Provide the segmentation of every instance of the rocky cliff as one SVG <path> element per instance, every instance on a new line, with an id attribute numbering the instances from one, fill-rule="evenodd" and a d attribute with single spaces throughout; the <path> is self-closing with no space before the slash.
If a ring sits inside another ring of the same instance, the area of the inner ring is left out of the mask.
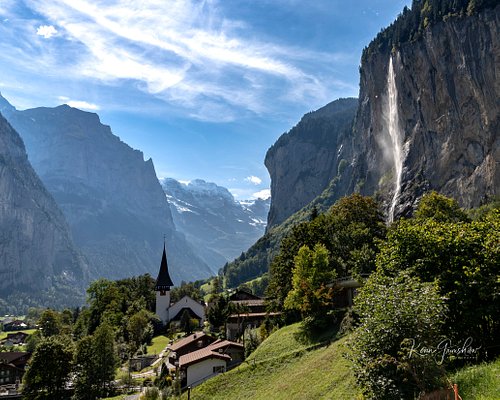
<path id="1" fill-rule="evenodd" d="M 225 188 L 212 183 L 201 180 L 194 180 L 187 184 L 183 184 L 173 179 L 167 178 L 162 181 L 162 185 L 170 204 L 174 222 L 178 230 L 185 235 L 187 240 L 195 246 L 199 251 L 203 251 L 202 256 L 204 261 L 215 270 L 245 251 L 264 233 L 270 200 L 254 200 L 242 202 L 237 202 L 229 191 Z"/>
<path id="2" fill-rule="evenodd" d="M 341 163 L 345 151 L 343 143 L 348 143 L 352 140 L 351 131 L 352 124 L 358 103 L 357 99 L 339 99 L 314 112 L 306 114 L 297 125 L 287 133 L 281 136 L 275 144 L 268 150 L 265 160 L 265 164 L 271 176 L 271 190 L 272 198 L 268 221 L 269 228 L 281 223 L 288 217 L 305 206 L 322 193 L 329 183 L 339 172 L 339 165 L 342 170 L 346 161 Z"/>
<path id="3" fill-rule="evenodd" d="M 23 141 L 0 114 L 0 297 L 0 308 L 6 312 L 21 312 L 31 305 L 58 306 L 80 305 L 84 299 L 84 287 L 88 281 L 87 263 L 73 245 L 69 228 L 62 213 L 53 198 L 45 188 L 28 161 Z"/>
<path id="4" fill-rule="evenodd" d="M 161 252 L 163 237 L 165 233 L 172 277 L 175 283 L 207 277 L 213 272 L 195 255 L 182 234 L 176 231 L 168 203 L 158 180 L 151 160 L 144 161 L 142 152 L 132 149 L 112 133 L 109 126 L 101 124 L 97 114 L 86 112 L 65 105 L 54 108 L 38 108 L 22 111 L 11 110 L 5 114 L 24 139 L 30 161 L 42 180 L 61 208 L 71 228 L 75 242 L 83 251 L 89 262 L 92 277 L 104 277 L 114 279 L 145 273 L 156 274 Z"/>
<path id="5" fill-rule="evenodd" d="M 500 127 L 499 110 L 500 88 L 499 69 L 500 65 L 499 24 L 500 6 L 469 15 L 451 15 L 432 25 L 426 27 L 416 39 L 391 46 L 371 46 L 365 51 L 361 68 L 360 103 L 356 118 L 355 129 L 356 140 L 351 156 L 353 171 L 351 190 L 358 188 L 365 194 L 380 193 L 389 215 L 391 201 L 395 201 L 394 213 L 395 217 L 411 213 L 423 192 L 432 189 L 454 198 L 464 207 L 476 207 L 500 192 Z M 393 78 L 397 97 L 394 120 L 401 149 L 401 172 L 399 193 L 395 193 L 398 183 L 394 153 L 395 149 L 389 134 L 391 127 L 388 94 L 390 63 L 392 57 Z"/>

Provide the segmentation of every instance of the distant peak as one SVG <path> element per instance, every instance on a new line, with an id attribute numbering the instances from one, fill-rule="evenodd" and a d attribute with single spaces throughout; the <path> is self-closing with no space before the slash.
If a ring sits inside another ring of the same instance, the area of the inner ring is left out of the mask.
<path id="1" fill-rule="evenodd" d="M 14 111 L 17 109 L 11 104 L 10 104 L 8 100 L 4 98 L 0 91 L 0 112 L 10 111 Z"/>

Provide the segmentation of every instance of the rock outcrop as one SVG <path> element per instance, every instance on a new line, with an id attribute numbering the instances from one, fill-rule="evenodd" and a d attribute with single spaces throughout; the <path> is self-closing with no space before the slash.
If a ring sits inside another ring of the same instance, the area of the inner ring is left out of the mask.
<path id="1" fill-rule="evenodd" d="M 266 154 L 265 163 L 271 177 L 271 192 L 272 198 L 268 221 L 268 228 L 281 223 L 288 217 L 305 206 L 322 193 L 332 179 L 339 174 L 339 168 L 344 169 L 346 161 L 340 161 L 344 158 L 345 144 L 352 140 L 351 131 L 352 124 L 358 103 L 357 99 L 339 99 L 316 111 L 306 114 L 297 125 L 287 133 L 282 135 Z"/>
<path id="2" fill-rule="evenodd" d="M 176 228 L 185 235 L 187 240 L 197 248 L 201 253 L 203 260 L 216 271 L 223 265 L 248 249 L 264 233 L 270 200 L 252 200 L 238 203 L 226 188 L 201 180 L 195 180 L 187 184 L 183 184 L 173 179 L 167 178 L 162 181 L 162 185 L 170 204 L 173 217 Z"/>
<path id="3" fill-rule="evenodd" d="M 84 299 L 84 288 L 88 280 L 87 264 L 82 256 L 74 247 L 69 228 L 60 209 L 29 163 L 22 139 L 0 114 L 0 296 L 4 301 L 0 300 L 0 310 L 21 312 L 31 305 L 42 306 L 63 306 L 80 305 Z"/>
<path id="4" fill-rule="evenodd" d="M 393 60 L 398 100 L 398 119 L 403 147 L 401 193 L 396 200 L 395 216 L 406 215 L 412 212 L 422 194 L 432 189 L 454 198 L 464 207 L 475 207 L 500 193 L 500 86 L 499 71 L 500 63 L 499 24 L 500 6 L 469 16 L 453 16 L 426 28 L 420 38 L 386 50 L 371 52 L 364 57 L 361 67 L 360 104 L 356 117 L 355 132 L 356 138 L 351 157 L 353 168 L 351 190 L 358 188 L 362 193 L 371 195 L 378 192 L 385 201 L 385 207 L 388 211 L 395 185 L 394 166 L 391 156 L 392 149 L 387 140 L 387 122 L 384 118 L 387 106 L 387 76 L 390 56 Z"/>
<path id="5" fill-rule="evenodd" d="M 142 152 L 131 148 L 112 133 L 110 127 L 100 123 L 98 115 L 64 105 L 54 108 L 38 108 L 21 111 L 11 110 L 5 114 L 24 139 L 30 161 L 47 188 L 61 208 L 71 228 L 75 242 L 87 257 L 91 270 L 91 277 L 103 277 L 115 279 L 146 273 L 155 274 L 161 253 L 163 238 L 166 234 L 167 249 L 174 283 L 182 281 L 209 277 L 213 272 L 194 253 L 182 234 L 176 232 L 169 206 L 155 172 L 152 160 L 144 161 Z"/>

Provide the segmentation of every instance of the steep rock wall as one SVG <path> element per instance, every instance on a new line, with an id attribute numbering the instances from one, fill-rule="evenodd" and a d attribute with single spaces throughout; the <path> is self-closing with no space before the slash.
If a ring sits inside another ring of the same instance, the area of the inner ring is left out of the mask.
<path id="1" fill-rule="evenodd" d="M 26 296 L 38 306 L 79 305 L 83 300 L 83 289 L 88 280 L 87 264 L 82 256 L 74 247 L 68 226 L 61 211 L 29 163 L 22 139 L 0 114 L 0 296 L 5 298 L 15 293 L 6 304 L 11 306 L 18 305 L 16 299 L 22 299 Z M 59 298 L 50 298 L 46 297 L 51 290 L 54 296 L 58 292 Z M 27 300 L 25 307 L 31 305 Z M 57 302 L 64 298 L 63 303 Z"/>
<path id="2" fill-rule="evenodd" d="M 357 99 L 339 99 L 314 112 L 305 115 L 298 124 L 287 133 L 283 134 L 273 146 L 268 150 L 265 160 L 265 164 L 271 176 L 271 206 L 268 218 L 268 228 L 277 225 L 309 203 L 323 191 L 338 173 L 339 164 L 346 150 L 343 144 L 350 141 L 351 128 L 357 105 Z"/>
<path id="3" fill-rule="evenodd" d="M 500 126 L 499 113 L 500 85 L 499 6 L 468 17 L 453 17 L 427 28 L 419 39 L 383 52 L 374 52 L 363 61 L 361 68 L 360 101 L 354 130 L 356 139 L 352 155 L 354 176 L 350 184 L 352 190 L 359 189 L 365 194 L 379 193 L 388 210 L 394 187 L 394 166 L 390 156 L 391 149 L 387 140 L 387 122 L 385 118 L 387 103 L 387 78 L 389 58 L 393 57 L 398 98 L 399 123 L 404 147 L 402 185 L 395 211 L 396 216 L 411 213 L 422 194 L 431 188 L 454 198 L 464 207 L 476 207 L 500 192 Z"/>

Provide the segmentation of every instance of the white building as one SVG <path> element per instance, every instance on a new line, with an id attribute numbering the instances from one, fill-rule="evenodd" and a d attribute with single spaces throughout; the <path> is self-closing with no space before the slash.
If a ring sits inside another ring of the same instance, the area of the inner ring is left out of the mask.
<path id="1" fill-rule="evenodd" d="M 199 319 L 201 325 L 205 320 L 205 306 L 189 297 L 190 296 L 185 296 L 175 304 L 170 304 L 170 289 L 174 284 L 170 277 L 168 270 L 168 265 L 166 255 L 166 250 L 164 245 L 163 253 L 159 271 L 155 286 L 156 296 L 156 313 L 163 323 L 165 325 L 174 320 L 179 320 L 184 311 L 187 310 L 192 318 L 196 318 Z"/>

